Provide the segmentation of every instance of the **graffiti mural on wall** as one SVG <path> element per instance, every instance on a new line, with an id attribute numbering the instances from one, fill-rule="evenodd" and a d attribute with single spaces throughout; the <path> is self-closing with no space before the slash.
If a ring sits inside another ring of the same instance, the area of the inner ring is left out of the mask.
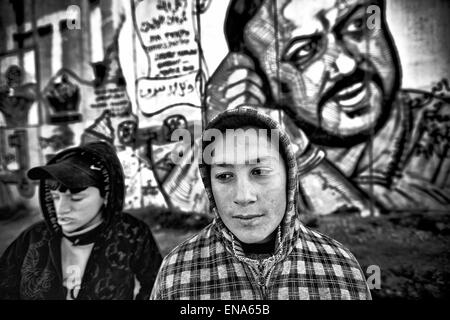
<path id="1" fill-rule="evenodd" d="M 450 203 L 449 159 L 450 95 L 447 80 L 443 80 L 430 92 L 401 89 L 401 67 L 396 48 L 386 21 L 384 1 L 319 1 L 293 0 L 271 1 L 256 0 L 252 1 L 234 0 L 230 5 L 225 24 L 225 32 L 230 51 L 210 80 L 208 88 L 208 118 L 227 108 L 243 103 L 260 104 L 283 111 L 283 122 L 298 146 L 298 161 L 300 168 L 304 168 L 307 159 L 315 153 L 318 160 L 307 167 L 300 175 L 303 202 L 308 209 L 316 213 L 326 214 L 350 207 L 356 207 L 365 215 L 386 210 L 448 210 Z M 370 6 L 380 9 L 378 26 L 368 25 Z M 327 158 L 320 160 L 320 152 Z"/>
<path id="2" fill-rule="evenodd" d="M 15 185 L 20 196 L 26 198 L 31 198 L 34 194 L 34 188 L 26 177 L 26 171 L 28 167 L 30 157 L 28 147 L 29 133 L 26 129 L 30 108 L 37 98 L 37 92 L 35 83 L 24 83 L 24 72 L 18 65 L 10 65 L 7 69 L 4 75 L 4 85 L 0 86 L 0 111 L 5 120 L 4 127 L 0 126 L 0 212 L 5 212 L 1 215 L 10 216 L 17 205 L 14 201 L 8 184 Z"/>
<path id="3" fill-rule="evenodd" d="M 450 93 L 448 80 L 438 78 L 427 88 L 405 88 L 402 84 L 402 60 L 386 17 L 385 1 L 344 0 L 229 0 L 227 12 L 218 11 L 219 1 L 181 0 L 133 0 L 127 1 L 72 1 L 81 22 L 70 28 L 66 15 L 67 3 L 60 2 L 40 8 L 34 18 L 24 8 L 36 2 L 24 1 L 22 5 L 5 2 L 0 5 L 6 40 L 0 47 L 0 208 L 6 218 L 23 202 L 32 207 L 36 186 L 24 176 L 28 168 L 45 162 L 60 150 L 93 140 L 106 140 L 115 145 L 126 176 L 126 209 L 154 206 L 206 214 L 207 202 L 196 163 L 173 163 L 171 154 L 178 144 L 170 138 L 176 129 L 187 129 L 193 137 L 192 142 L 183 152 L 188 158 L 197 152 L 197 142 L 202 126 L 220 111 L 244 104 L 256 105 L 283 124 L 297 147 L 300 181 L 299 205 L 310 213 L 319 214 L 356 210 L 365 216 L 395 210 L 449 210 Z M 216 22 L 216 31 L 210 36 L 202 25 L 208 15 Z M 228 47 L 220 52 L 215 40 L 221 36 Z M 212 52 L 222 62 L 216 67 L 205 52 Z"/>
<path id="4" fill-rule="evenodd" d="M 21 202 L 28 185 L 30 189 L 26 195 L 31 198 L 36 187 L 23 175 L 31 165 L 29 158 L 34 159 L 33 165 L 47 161 L 56 153 L 66 148 L 95 140 L 105 140 L 115 145 L 126 176 L 126 208 L 140 208 L 148 206 L 159 206 L 201 213 L 206 213 L 207 204 L 196 166 L 181 170 L 170 160 L 170 154 L 176 143 L 170 140 L 173 131 L 180 128 L 201 132 L 201 85 L 206 76 L 202 70 L 195 23 L 195 12 L 192 1 L 130 1 L 127 13 L 122 12 L 127 4 L 102 1 L 90 4 L 74 2 L 70 9 L 79 8 L 70 18 L 80 18 L 82 23 L 74 23 L 65 16 L 65 8 L 63 3 L 50 6 L 47 10 L 59 12 L 50 23 L 43 17 L 35 17 L 38 30 L 43 23 L 52 40 L 50 47 L 60 50 L 62 56 L 40 57 L 48 62 L 40 76 L 42 92 L 37 92 L 30 82 L 22 86 L 21 68 L 13 65 L 4 75 L 0 110 L 8 129 L 29 126 L 27 111 L 36 100 L 41 104 L 34 137 L 37 141 L 27 141 L 26 130 L 14 130 L 14 137 L 2 128 L 2 143 L 1 200 L 3 213 L 15 211 L 17 202 Z M 135 77 L 127 80 L 134 83 L 135 93 L 127 85 L 120 59 L 120 46 L 136 47 L 138 61 L 132 61 Z M 24 23 L 27 19 L 25 12 L 26 3 L 21 5 L 4 4 L 6 10 L 18 17 L 9 30 L 12 36 L 20 31 L 32 39 L 33 32 L 25 30 Z M 101 30 L 90 28 L 91 36 L 102 40 L 103 53 L 100 61 L 91 60 L 89 55 L 83 56 L 84 52 L 92 52 L 98 44 L 92 43 L 86 47 L 86 20 L 99 26 Z M 126 24 L 131 27 L 133 36 L 119 43 L 119 38 Z M 50 69 L 59 58 L 63 61 L 60 69 L 52 73 Z M 22 48 L 14 46 L 7 51 L 18 56 L 22 55 Z M 20 197 L 13 197 L 10 192 L 18 186 L 22 193 Z M 48 54 L 56 51 L 50 48 L 44 48 Z M 58 36 L 62 38 L 61 47 L 57 43 Z M 202 1 L 202 7 L 206 10 L 207 2 Z M 35 146 L 29 155 L 30 144 Z M 32 74 L 37 74 L 34 64 Z M 88 12 L 87 16 L 81 16 L 82 12 Z"/>
<path id="5" fill-rule="evenodd" d="M 195 163 L 187 169 L 177 166 L 170 159 L 170 155 L 176 143 L 170 139 L 172 132 L 177 129 L 187 129 L 194 135 L 194 127 L 201 127 L 202 114 L 201 109 L 201 82 L 205 75 L 202 71 L 197 28 L 195 18 L 194 1 L 183 0 L 179 1 L 159 1 L 145 0 L 132 2 L 133 25 L 138 39 L 137 47 L 142 48 L 143 61 L 140 65 L 140 76 L 136 80 L 136 101 L 139 112 L 140 132 L 148 138 L 147 149 L 147 155 L 159 186 L 169 208 L 178 207 L 188 211 L 201 212 L 206 212 L 206 198 Z"/>

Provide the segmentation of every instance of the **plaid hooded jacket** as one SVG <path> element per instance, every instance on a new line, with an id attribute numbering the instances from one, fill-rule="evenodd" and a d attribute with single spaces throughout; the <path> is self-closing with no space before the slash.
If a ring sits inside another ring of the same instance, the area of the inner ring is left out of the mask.
<path id="1" fill-rule="evenodd" d="M 151 294 L 151 299 L 235 299 L 239 300 L 268 299 L 371 299 L 371 294 L 366 284 L 364 275 L 354 256 L 340 243 L 326 236 L 307 228 L 300 222 L 295 203 L 295 195 L 297 188 L 296 160 L 288 137 L 274 120 L 252 108 L 240 107 L 222 113 L 213 119 L 205 129 L 237 128 L 250 124 L 263 128 L 280 130 L 279 150 L 286 162 L 287 174 L 287 207 L 285 215 L 278 229 L 279 234 L 275 244 L 275 252 L 270 258 L 255 260 L 245 256 L 241 246 L 224 224 L 217 211 L 211 187 L 209 166 L 204 163 L 200 164 L 200 171 L 210 203 L 211 208 L 215 216 L 214 221 L 199 233 L 173 249 L 164 259 Z M 202 151 L 207 146 L 203 136 Z"/>

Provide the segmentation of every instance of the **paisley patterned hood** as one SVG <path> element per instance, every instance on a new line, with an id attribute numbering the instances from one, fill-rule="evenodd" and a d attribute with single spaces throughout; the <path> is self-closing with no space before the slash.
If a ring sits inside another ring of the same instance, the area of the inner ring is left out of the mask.
<path id="1" fill-rule="evenodd" d="M 49 164 L 57 163 L 69 154 L 81 152 L 86 160 L 100 170 L 101 174 L 97 178 L 103 177 L 102 193 L 107 201 L 102 212 L 104 219 L 101 232 L 95 236 L 89 256 L 83 267 L 79 259 L 80 255 L 71 255 L 67 266 L 67 253 L 75 252 L 74 248 L 85 247 L 81 244 L 63 245 L 62 231 L 56 220 L 55 209 L 45 180 L 40 183 L 40 201 L 45 221 L 40 221 L 27 229 L 10 245 L 0 259 L 0 299 L 48 299 L 55 300 L 73 298 L 80 300 L 89 299 L 148 299 L 162 259 L 157 245 L 149 227 L 146 223 L 127 213 L 122 212 L 124 200 L 124 177 L 121 164 L 112 145 L 104 142 L 94 142 L 65 150 L 50 160 Z M 80 273 L 84 268 L 78 294 L 74 296 L 74 291 L 66 285 L 72 271 Z M 136 290 L 136 279 L 140 285 L 140 289 Z M 77 179 L 76 172 L 72 172 Z M 77 271 L 71 267 L 78 267 Z"/>
<path id="2" fill-rule="evenodd" d="M 90 143 L 77 147 L 67 149 L 61 152 L 51 159 L 47 164 L 53 164 L 58 162 L 65 158 L 70 154 L 77 153 L 82 153 L 86 156 L 92 158 L 93 163 L 97 166 L 101 168 L 101 174 L 103 178 L 103 183 L 105 192 L 106 204 L 103 210 L 103 217 L 106 227 L 110 224 L 113 217 L 121 213 L 123 209 L 125 188 L 124 181 L 124 175 L 122 167 L 113 146 L 105 142 L 99 142 Z M 45 180 L 40 180 L 39 197 L 42 211 L 45 219 L 51 231 L 57 234 L 62 233 L 61 228 L 57 222 L 56 214 L 53 202 L 48 185 L 46 185 Z"/>

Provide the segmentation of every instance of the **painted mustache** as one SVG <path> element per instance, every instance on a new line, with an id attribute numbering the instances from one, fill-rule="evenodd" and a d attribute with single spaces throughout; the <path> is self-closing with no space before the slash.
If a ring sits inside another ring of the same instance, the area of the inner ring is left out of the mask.
<path id="1" fill-rule="evenodd" d="M 358 66 L 352 74 L 345 76 L 340 79 L 329 89 L 325 92 L 319 101 L 318 106 L 321 112 L 322 107 L 330 100 L 335 99 L 338 94 L 343 90 L 362 83 L 363 84 L 362 88 L 364 88 L 369 82 L 373 82 L 379 87 L 384 95 L 384 91 L 381 77 L 379 75 L 375 70 L 366 70 Z"/>

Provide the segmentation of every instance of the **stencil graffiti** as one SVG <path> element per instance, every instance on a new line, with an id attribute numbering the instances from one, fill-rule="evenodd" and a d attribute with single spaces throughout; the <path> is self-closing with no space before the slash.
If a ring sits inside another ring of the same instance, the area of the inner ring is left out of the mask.
<path id="1" fill-rule="evenodd" d="M 44 95 L 50 108 L 49 122 L 54 124 L 64 122 L 64 123 L 81 121 L 82 115 L 78 112 L 80 100 L 80 92 L 79 87 L 70 81 L 68 76 L 66 73 L 62 73 L 59 79 L 53 78 L 44 91 Z"/>
<path id="2" fill-rule="evenodd" d="M 28 123 L 29 110 L 36 99 L 36 85 L 33 83 L 24 83 L 24 78 L 23 71 L 18 65 L 12 65 L 5 71 L 5 85 L 0 86 L 0 112 L 4 117 L 6 128 L 0 126 L 0 218 L 4 216 L 10 216 L 16 208 L 17 205 L 13 199 L 11 191 L 7 185 L 15 185 L 20 196 L 26 198 L 31 198 L 34 194 L 34 187 L 26 177 L 26 173 L 29 163 L 29 154 L 28 133 L 25 128 Z M 16 128 L 12 130 L 7 130 L 7 128 Z"/>
<path id="3" fill-rule="evenodd" d="M 7 83 L 0 88 L 0 111 L 4 116 L 6 123 L 6 127 L 22 127 L 27 125 L 28 119 L 28 113 L 33 103 L 37 97 L 36 87 L 34 83 L 23 83 L 24 80 L 23 71 L 18 65 L 12 65 L 5 71 L 5 82 Z"/>

